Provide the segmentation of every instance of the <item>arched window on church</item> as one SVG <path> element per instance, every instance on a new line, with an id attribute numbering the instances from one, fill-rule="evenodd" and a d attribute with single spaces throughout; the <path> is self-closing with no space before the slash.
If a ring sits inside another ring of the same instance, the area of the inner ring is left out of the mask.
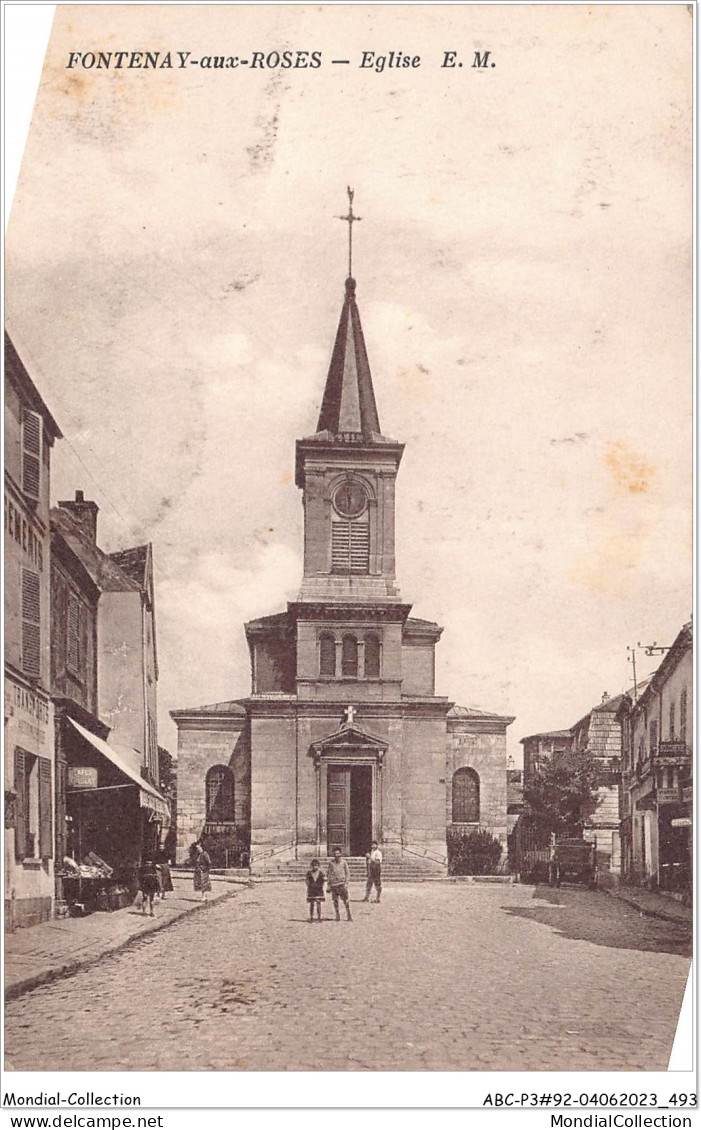
<path id="1" fill-rule="evenodd" d="M 215 823 L 235 823 L 234 790 L 234 776 L 231 769 L 223 765 L 215 765 L 208 770 L 205 783 L 206 803 L 206 820 Z"/>
<path id="2" fill-rule="evenodd" d="M 365 636 L 365 644 L 364 655 L 365 659 L 364 668 L 364 673 L 367 678 L 380 678 L 380 670 L 381 646 L 379 636 L 373 632 Z"/>
<path id="3" fill-rule="evenodd" d="M 358 642 L 355 636 L 351 635 L 344 635 L 342 643 L 342 676 L 355 678 L 358 674 Z"/>
<path id="4" fill-rule="evenodd" d="M 480 812 L 480 784 L 478 775 L 472 768 L 460 768 L 453 774 L 452 789 L 452 823 L 478 823 Z"/>
<path id="5" fill-rule="evenodd" d="M 334 636 L 330 633 L 324 632 L 319 638 L 319 672 L 322 677 L 334 677 L 336 673 L 336 646 Z"/>

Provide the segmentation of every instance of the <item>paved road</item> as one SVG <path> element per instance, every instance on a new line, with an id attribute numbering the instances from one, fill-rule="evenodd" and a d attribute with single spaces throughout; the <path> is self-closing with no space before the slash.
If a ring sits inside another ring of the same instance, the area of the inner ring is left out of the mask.
<path id="1" fill-rule="evenodd" d="M 388 886 L 380 906 L 353 902 L 354 921 L 307 923 L 304 893 L 296 884 L 262 884 L 166 929 L 90 969 L 7 1004 L 5 1056 L 14 1070 L 342 1070 L 346 1069 L 417 1070 L 666 1070 L 689 965 L 689 929 L 646 917 L 601 892 L 498 885 L 429 884 Z M 360 886 L 350 894 L 360 900 Z"/>

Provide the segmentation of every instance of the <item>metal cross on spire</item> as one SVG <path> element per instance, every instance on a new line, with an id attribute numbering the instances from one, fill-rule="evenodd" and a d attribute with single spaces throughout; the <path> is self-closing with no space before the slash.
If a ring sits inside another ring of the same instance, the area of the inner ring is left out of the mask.
<path id="1" fill-rule="evenodd" d="M 348 251 L 348 278 L 352 277 L 352 224 L 363 219 L 353 213 L 353 205 L 354 191 L 348 185 L 347 191 L 349 202 L 348 214 L 344 216 L 338 216 L 339 219 L 348 223 L 349 246 Z"/>

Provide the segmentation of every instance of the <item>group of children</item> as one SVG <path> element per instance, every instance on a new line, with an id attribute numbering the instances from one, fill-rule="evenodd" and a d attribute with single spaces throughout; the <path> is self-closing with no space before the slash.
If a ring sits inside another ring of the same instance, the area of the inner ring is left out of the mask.
<path id="1" fill-rule="evenodd" d="M 329 864 L 328 881 L 328 890 L 332 898 L 336 921 L 340 920 L 339 902 L 343 902 L 348 921 L 352 921 L 348 890 L 350 879 L 350 871 L 347 861 L 343 859 L 341 849 L 335 848 L 333 854 L 333 858 Z M 309 907 L 309 921 L 314 922 L 316 913 L 316 921 L 321 921 L 321 905 L 325 900 L 324 885 L 327 881 L 318 859 L 312 859 L 310 870 L 306 873 L 307 900 Z M 368 871 L 365 897 L 363 901 L 369 901 L 373 885 L 376 890 L 376 902 L 380 903 L 381 887 L 381 870 L 382 854 L 376 841 L 373 841 L 371 850 L 366 857 Z"/>

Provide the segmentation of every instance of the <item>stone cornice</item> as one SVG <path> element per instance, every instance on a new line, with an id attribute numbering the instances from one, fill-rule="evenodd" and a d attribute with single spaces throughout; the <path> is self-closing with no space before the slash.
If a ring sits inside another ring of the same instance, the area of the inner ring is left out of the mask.
<path id="1" fill-rule="evenodd" d="M 289 602 L 288 609 L 290 614 L 295 620 L 310 621 L 356 621 L 365 619 L 370 620 L 403 623 L 411 610 L 411 605 L 387 602 L 375 603 L 371 601 L 358 603 L 344 602 L 333 603 L 329 601 L 319 602 L 298 602 Z"/>
<path id="2" fill-rule="evenodd" d="M 209 713 L 205 711 L 190 710 L 170 711 L 171 717 L 179 730 L 200 730 L 223 731 L 230 732 L 234 730 L 243 730 L 248 723 L 248 714 L 229 712 Z"/>
<path id="3" fill-rule="evenodd" d="M 505 734 L 507 728 L 516 718 L 508 716 L 501 717 L 487 716 L 477 716 L 471 719 L 448 719 L 448 734 L 458 734 L 462 733 L 475 734 L 483 734 L 488 733 Z"/>

